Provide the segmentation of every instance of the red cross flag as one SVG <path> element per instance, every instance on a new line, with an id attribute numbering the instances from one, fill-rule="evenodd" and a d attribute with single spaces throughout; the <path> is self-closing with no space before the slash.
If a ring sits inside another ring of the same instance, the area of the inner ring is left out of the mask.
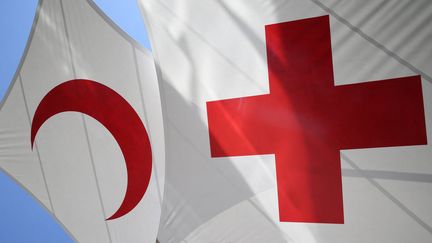
<path id="1" fill-rule="evenodd" d="M 397 1 L 333 1 L 329 0 L 259 1 L 200 0 L 183 2 L 172 0 L 141 0 L 141 5 L 151 38 L 163 100 L 167 159 L 164 203 L 158 239 L 163 243 L 240 242 L 430 242 L 432 237 L 432 149 L 428 144 L 429 128 L 432 124 L 432 29 L 432 4 L 428 1 L 405 2 Z"/>
<path id="2" fill-rule="evenodd" d="M 0 137 L 1 145 L 0 168 L 28 190 L 59 222 L 76 242 L 155 242 L 160 215 L 164 176 L 164 135 L 159 91 L 153 59 L 150 53 L 137 44 L 110 21 L 90 0 L 45 0 L 40 2 L 26 51 L 12 84 L 0 108 Z"/>

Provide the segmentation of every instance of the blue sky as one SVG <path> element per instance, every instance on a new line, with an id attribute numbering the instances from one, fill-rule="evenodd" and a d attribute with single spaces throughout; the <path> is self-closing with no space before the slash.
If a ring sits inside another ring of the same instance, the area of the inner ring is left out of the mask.
<path id="1" fill-rule="evenodd" d="M 32 197 L 4 173 L 0 171 L 0 242 L 8 242 L 12 243 L 17 242 L 72 242 L 68 236 L 50 215 L 32 199 Z M 1 35 L 0 42 L 0 98 L 2 99 L 12 79 L 20 60 L 27 41 L 35 13 L 38 0 L 0 0 L 0 31 Z M 144 46 L 150 49 L 148 38 L 135 0 L 94 0 L 101 9 L 116 22 L 119 26 L 140 43 Z"/>

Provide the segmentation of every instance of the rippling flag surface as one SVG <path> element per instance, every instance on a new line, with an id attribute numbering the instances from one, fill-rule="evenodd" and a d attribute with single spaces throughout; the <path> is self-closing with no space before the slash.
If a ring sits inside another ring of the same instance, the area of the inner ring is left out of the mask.
<path id="1" fill-rule="evenodd" d="M 432 236 L 432 214 L 428 207 L 432 200 L 432 150 L 427 140 L 432 119 L 432 70 L 428 64 L 432 60 L 431 27 L 425 23 L 432 15 L 432 5 L 427 1 L 405 4 L 399 2 L 371 1 L 366 3 L 323 1 L 190 1 L 183 3 L 167 0 L 139 1 L 152 43 L 165 110 L 164 116 L 167 151 L 165 194 L 159 236 L 160 242 L 402 242 L 409 241 L 428 242 Z"/>

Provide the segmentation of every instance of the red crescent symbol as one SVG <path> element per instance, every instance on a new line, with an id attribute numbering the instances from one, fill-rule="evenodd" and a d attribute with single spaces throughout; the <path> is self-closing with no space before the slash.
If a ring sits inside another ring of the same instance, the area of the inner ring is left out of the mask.
<path id="1" fill-rule="evenodd" d="M 144 126 L 138 115 L 128 102 L 116 92 L 108 87 L 94 81 L 88 80 L 78 79 L 65 82 L 55 87 L 50 91 L 46 95 L 41 101 L 37 108 L 32 122 L 31 133 L 31 143 L 33 148 L 34 140 L 37 133 L 42 124 L 51 117 L 59 113 L 69 111 L 81 112 L 92 117 L 98 121 L 109 130 L 119 145 L 125 160 L 128 178 L 127 183 L 127 189 L 122 203 L 118 210 L 110 217 L 107 220 L 115 219 L 121 217 L 129 212 L 140 202 L 146 191 L 150 180 L 152 165 L 152 156 L 151 147 L 148 135 Z"/>

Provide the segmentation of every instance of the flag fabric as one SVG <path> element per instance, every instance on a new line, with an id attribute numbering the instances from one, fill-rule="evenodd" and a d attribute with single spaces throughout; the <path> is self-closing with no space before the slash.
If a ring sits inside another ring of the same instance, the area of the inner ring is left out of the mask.
<path id="1" fill-rule="evenodd" d="M 166 143 L 166 169 L 165 192 L 158 238 L 161 243 L 240 242 L 429 242 L 432 236 L 432 149 L 427 140 L 431 136 L 432 114 L 432 27 L 429 23 L 432 15 L 432 4 L 428 1 L 361 1 L 304 0 L 284 1 L 275 0 L 221 1 L 200 0 L 179 2 L 172 0 L 140 0 L 140 4 L 152 45 L 163 103 Z"/>
<path id="2" fill-rule="evenodd" d="M 0 167 L 33 195 L 58 221 L 76 242 L 155 242 L 159 223 L 164 177 L 164 134 L 158 84 L 153 59 L 150 52 L 140 46 L 117 27 L 90 1 L 81 0 L 75 1 L 40 0 L 33 28 L 20 67 L 0 107 Z"/>

